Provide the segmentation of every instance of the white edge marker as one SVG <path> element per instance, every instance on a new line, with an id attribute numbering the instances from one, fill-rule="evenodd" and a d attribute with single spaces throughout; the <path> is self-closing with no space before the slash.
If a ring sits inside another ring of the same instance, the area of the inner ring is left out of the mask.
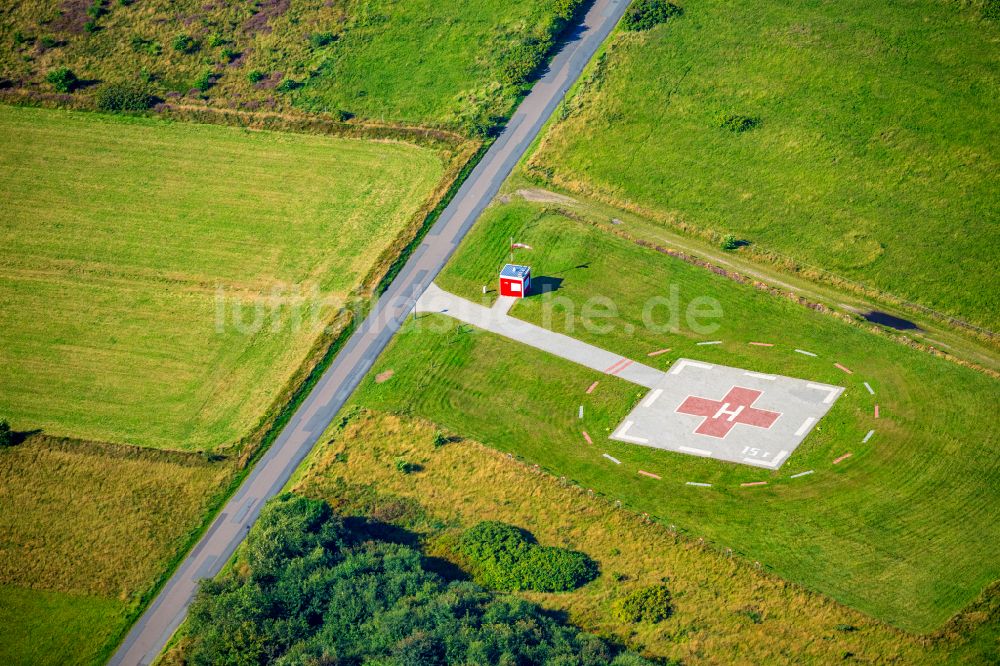
<path id="1" fill-rule="evenodd" d="M 628 432 L 635 423 L 632 421 L 626 421 L 620 429 L 614 435 L 617 439 L 642 444 L 648 444 L 648 440 L 643 438 L 627 435 Z"/>
<path id="2" fill-rule="evenodd" d="M 684 368 L 690 366 L 705 369 L 712 369 L 714 366 L 710 364 L 701 363 L 684 359 L 677 362 L 669 374 L 675 375 L 680 373 Z"/>
<path id="3" fill-rule="evenodd" d="M 720 341 L 706 341 L 697 343 L 698 346 L 713 345 L 722 344 L 722 343 L 721 339 Z"/>
<path id="4" fill-rule="evenodd" d="M 706 487 L 712 487 L 712 484 L 707 483 L 695 482 L 690 482 L 690 481 L 685 484 L 689 486 Z"/>
<path id="5" fill-rule="evenodd" d="M 751 372 L 744 372 L 743 375 L 747 376 L 767 380 L 775 380 L 777 376 Z"/>
<path id="6" fill-rule="evenodd" d="M 811 352 L 804 350 L 798 349 L 793 350 L 798 353 L 812 357 L 816 357 L 817 355 Z"/>
<path id="7" fill-rule="evenodd" d="M 621 464 L 621 461 L 613 457 L 606 453 L 605 453 L 601 455 L 604 455 L 602 456 L 609 460 L 616 464 Z"/>
<path id="8" fill-rule="evenodd" d="M 582 405 L 580 405 L 579 408 L 579 419 L 583 419 L 584 411 L 584 409 Z"/>
<path id="9" fill-rule="evenodd" d="M 677 449 L 683 452 L 701 456 L 712 457 L 712 452 L 710 451 L 696 448 L 681 446 Z"/>
<path id="10" fill-rule="evenodd" d="M 804 476 L 809 475 L 814 473 L 814 470 L 809 470 L 792 475 L 788 478 L 799 478 Z"/>
<path id="11" fill-rule="evenodd" d="M 663 392 L 663 389 L 656 389 L 642 402 L 642 407 L 646 408 L 651 407 L 660 396 Z"/>
<path id="12" fill-rule="evenodd" d="M 795 431 L 794 436 L 801 436 L 807 432 L 812 425 L 817 420 L 813 417 L 808 417 L 799 428 Z"/>
<path id="13" fill-rule="evenodd" d="M 823 403 L 826 404 L 832 403 L 840 393 L 840 389 L 837 387 L 808 383 L 807 388 L 815 390 L 825 391 L 828 395 L 824 398 Z"/>
<path id="14" fill-rule="evenodd" d="M 864 382 L 863 384 L 867 390 L 871 395 L 872 395 L 876 394 L 868 382 Z"/>
<path id="15" fill-rule="evenodd" d="M 870 430 L 866 435 L 862 441 L 862 443 L 867 443 L 875 433 L 875 430 Z"/>

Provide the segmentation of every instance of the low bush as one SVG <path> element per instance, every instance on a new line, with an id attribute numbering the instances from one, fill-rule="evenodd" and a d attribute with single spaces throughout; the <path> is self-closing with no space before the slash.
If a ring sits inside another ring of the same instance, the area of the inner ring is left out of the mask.
<path id="1" fill-rule="evenodd" d="M 632 31 L 641 31 L 648 30 L 682 13 L 682 9 L 666 0 L 634 0 L 624 15 L 622 21 L 623 28 Z"/>
<path id="2" fill-rule="evenodd" d="M 527 590 L 543 592 L 555 592 L 575 589 L 595 579 L 599 573 L 597 563 L 583 553 L 562 548 L 540 546 L 519 528 L 498 521 L 484 521 L 466 531 L 460 541 L 460 552 L 473 564 L 477 581 L 488 587 L 504 591 Z"/>
<path id="3" fill-rule="evenodd" d="M 215 82 L 215 75 L 211 69 L 205 69 L 195 80 L 193 84 L 195 88 L 203 92 L 209 90 Z"/>
<path id="4" fill-rule="evenodd" d="M 279 85 L 275 88 L 277 92 L 284 93 L 290 92 L 302 87 L 303 84 L 295 80 L 286 78 L 281 81 Z"/>
<path id="5" fill-rule="evenodd" d="M 138 53 L 147 53 L 154 56 L 162 54 L 162 45 L 158 42 L 137 36 L 134 36 L 131 41 L 132 50 Z"/>
<path id="6" fill-rule="evenodd" d="M 101 110 L 113 112 L 143 111 L 151 107 L 154 102 L 154 98 L 143 85 L 137 83 L 123 82 L 105 84 L 97 93 L 97 105 Z"/>
<path id="7" fill-rule="evenodd" d="M 721 244 L 722 249 L 726 251 L 734 251 L 740 247 L 740 243 L 736 236 L 732 234 L 725 235 Z"/>
<path id="8" fill-rule="evenodd" d="M 735 133 L 741 133 L 752 129 L 756 127 L 760 124 L 760 119 L 756 117 L 740 114 L 736 114 L 722 113 L 718 118 L 717 122 L 719 127 Z"/>
<path id="9" fill-rule="evenodd" d="M 107 10 L 102 1 L 99 0 L 93 3 L 87 10 L 87 15 L 95 21 L 106 14 Z"/>
<path id="10" fill-rule="evenodd" d="M 174 50 L 182 53 L 189 54 L 193 53 L 198 50 L 199 46 L 198 42 L 192 36 L 185 34 L 180 34 L 175 37 L 172 43 Z"/>
<path id="11" fill-rule="evenodd" d="M 313 33 L 309 38 L 310 45 L 315 48 L 320 48 L 331 44 L 336 40 L 336 36 L 331 32 L 321 32 L 317 33 Z"/>
<path id="12" fill-rule="evenodd" d="M 258 70 L 252 70 L 247 74 L 247 78 L 250 83 L 257 83 L 267 78 L 267 74 L 265 72 Z"/>
<path id="13" fill-rule="evenodd" d="M 0 419 L 0 448 L 12 446 L 14 443 L 14 435 L 9 422 L 5 419 Z"/>
<path id="14" fill-rule="evenodd" d="M 983 18 L 989 20 L 1000 22 L 1000 0 L 984 0 L 981 11 Z"/>
<path id="15" fill-rule="evenodd" d="M 39 41 L 40 47 L 47 49 L 51 49 L 60 46 L 62 43 L 55 38 L 51 36 L 43 36 Z"/>
<path id="16" fill-rule="evenodd" d="M 500 58 L 499 78 L 501 83 L 508 86 L 516 86 L 525 82 L 538 67 L 551 46 L 551 42 L 529 38 L 508 49 Z"/>
<path id="17" fill-rule="evenodd" d="M 669 618 L 672 612 L 671 595 L 666 585 L 660 584 L 634 590 L 619 602 L 616 610 L 616 614 L 620 620 L 631 624 L 640 623 L 657 623 Z"/>
<path id="18" fill-rule="evenodd" d="M 80 82 L 78 77 L 73 71 L 66 67 L 61 67 L 49 72 L 46 76 L 46 81 L 53 86 L 56 91 L 65 93 L 72 92 L 78 87 Z"/>
<path id="19" fill-rule="evenodd" d="M 404 474 L 409 474 L 419 470 L 418 466 L 402 458 L 397 458 L 395 462 L 395 466 L 398 471 Z"/>

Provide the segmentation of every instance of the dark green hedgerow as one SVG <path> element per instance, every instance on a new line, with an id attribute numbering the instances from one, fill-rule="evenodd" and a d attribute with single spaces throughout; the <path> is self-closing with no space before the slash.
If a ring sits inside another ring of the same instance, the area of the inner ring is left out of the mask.
<path id="1" fill-rule="evenodd" d="M 485 520 L 463 533 L 460 545 L 461 553 L 474 565 L 476 581 L 493 589 L 508 591 L 528 590 L 544 592 L 566 591 L 578 588 L 596 578 L 599 572 L 597 563 L 583 553 L 562 548 L 541 546 L 533 541 L 519 528 L 500 522 Z"/>
<path id="2" fill-rule="evenodd" d="M 97 105 L 101 110 L 114 112 L 127 111 L 142 111 L 150 108 L 155 100 L 142 84 L 126 82 L 105 84 L 97 93 Z"/>
<path id="3" fill-rule="evenodd" d="M 192 665 L 321 664 L 378 664 L 382 666 L 473 664 L 557 664 L 569 666 L 652 666 L 648 661 L 555 620 L 534 605 L 514 597 L 494 595 L 469 582 L 446 582 L 423 568 L 420 552 L 402 545 L 358 540 L 324 502 L 286 494 L 268 504 L 248 537 L 238 565 L 220 580 L 204 582 L 191 608 L 185 662 Z"/>
<path id="4" fill-rule="evenodd" d="M 624 29 L 632 31 L 641 31 L 648 30 L 682 13 L 682 9 L 666 0 L 634 0 L 623 17 L 622 24 Z"/>
<path id="5" fill-rule="evenodd" d="M 662 584 L 641 588 L 632 592 L 620 601 L 616 610 L 617 617 L 622 620 L 629 623 L 657 623 L 669 618 L 672 613 L 671 595 L 667 586 Z"/>

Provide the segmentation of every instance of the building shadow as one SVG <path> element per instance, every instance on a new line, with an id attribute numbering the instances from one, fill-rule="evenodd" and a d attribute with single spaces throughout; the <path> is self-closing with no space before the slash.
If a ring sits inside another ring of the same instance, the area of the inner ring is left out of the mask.
<path id="1" fill-rule="evenodd" d="M 867 321 L 900 331 L 913 330 L 921 330 L 919 326 L 911 321 L 894 316 L 884 312 L 874 310 L 860 315 Z"/>
<path id="2" fill-rule="evenodd" d="M 563 278 L 551 276 L 540 276 L 531 278 L 530 290 L 528 296 L 541 295 L 546 293 L 558 291 L 561 287 L 563 282 Z"/>

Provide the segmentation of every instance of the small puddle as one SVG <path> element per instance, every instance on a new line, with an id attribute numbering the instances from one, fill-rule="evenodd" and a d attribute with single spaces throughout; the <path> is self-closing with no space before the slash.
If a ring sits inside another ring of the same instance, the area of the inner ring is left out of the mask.
<path id="1" fill-rule="evenodd" d="M 868 321 L 897 330 L 921 330 L 919 326 L 908 320 L 897 317 L 884 312 L 874 310 L 867 313 L 862 313 L 862 317 Z"/>

